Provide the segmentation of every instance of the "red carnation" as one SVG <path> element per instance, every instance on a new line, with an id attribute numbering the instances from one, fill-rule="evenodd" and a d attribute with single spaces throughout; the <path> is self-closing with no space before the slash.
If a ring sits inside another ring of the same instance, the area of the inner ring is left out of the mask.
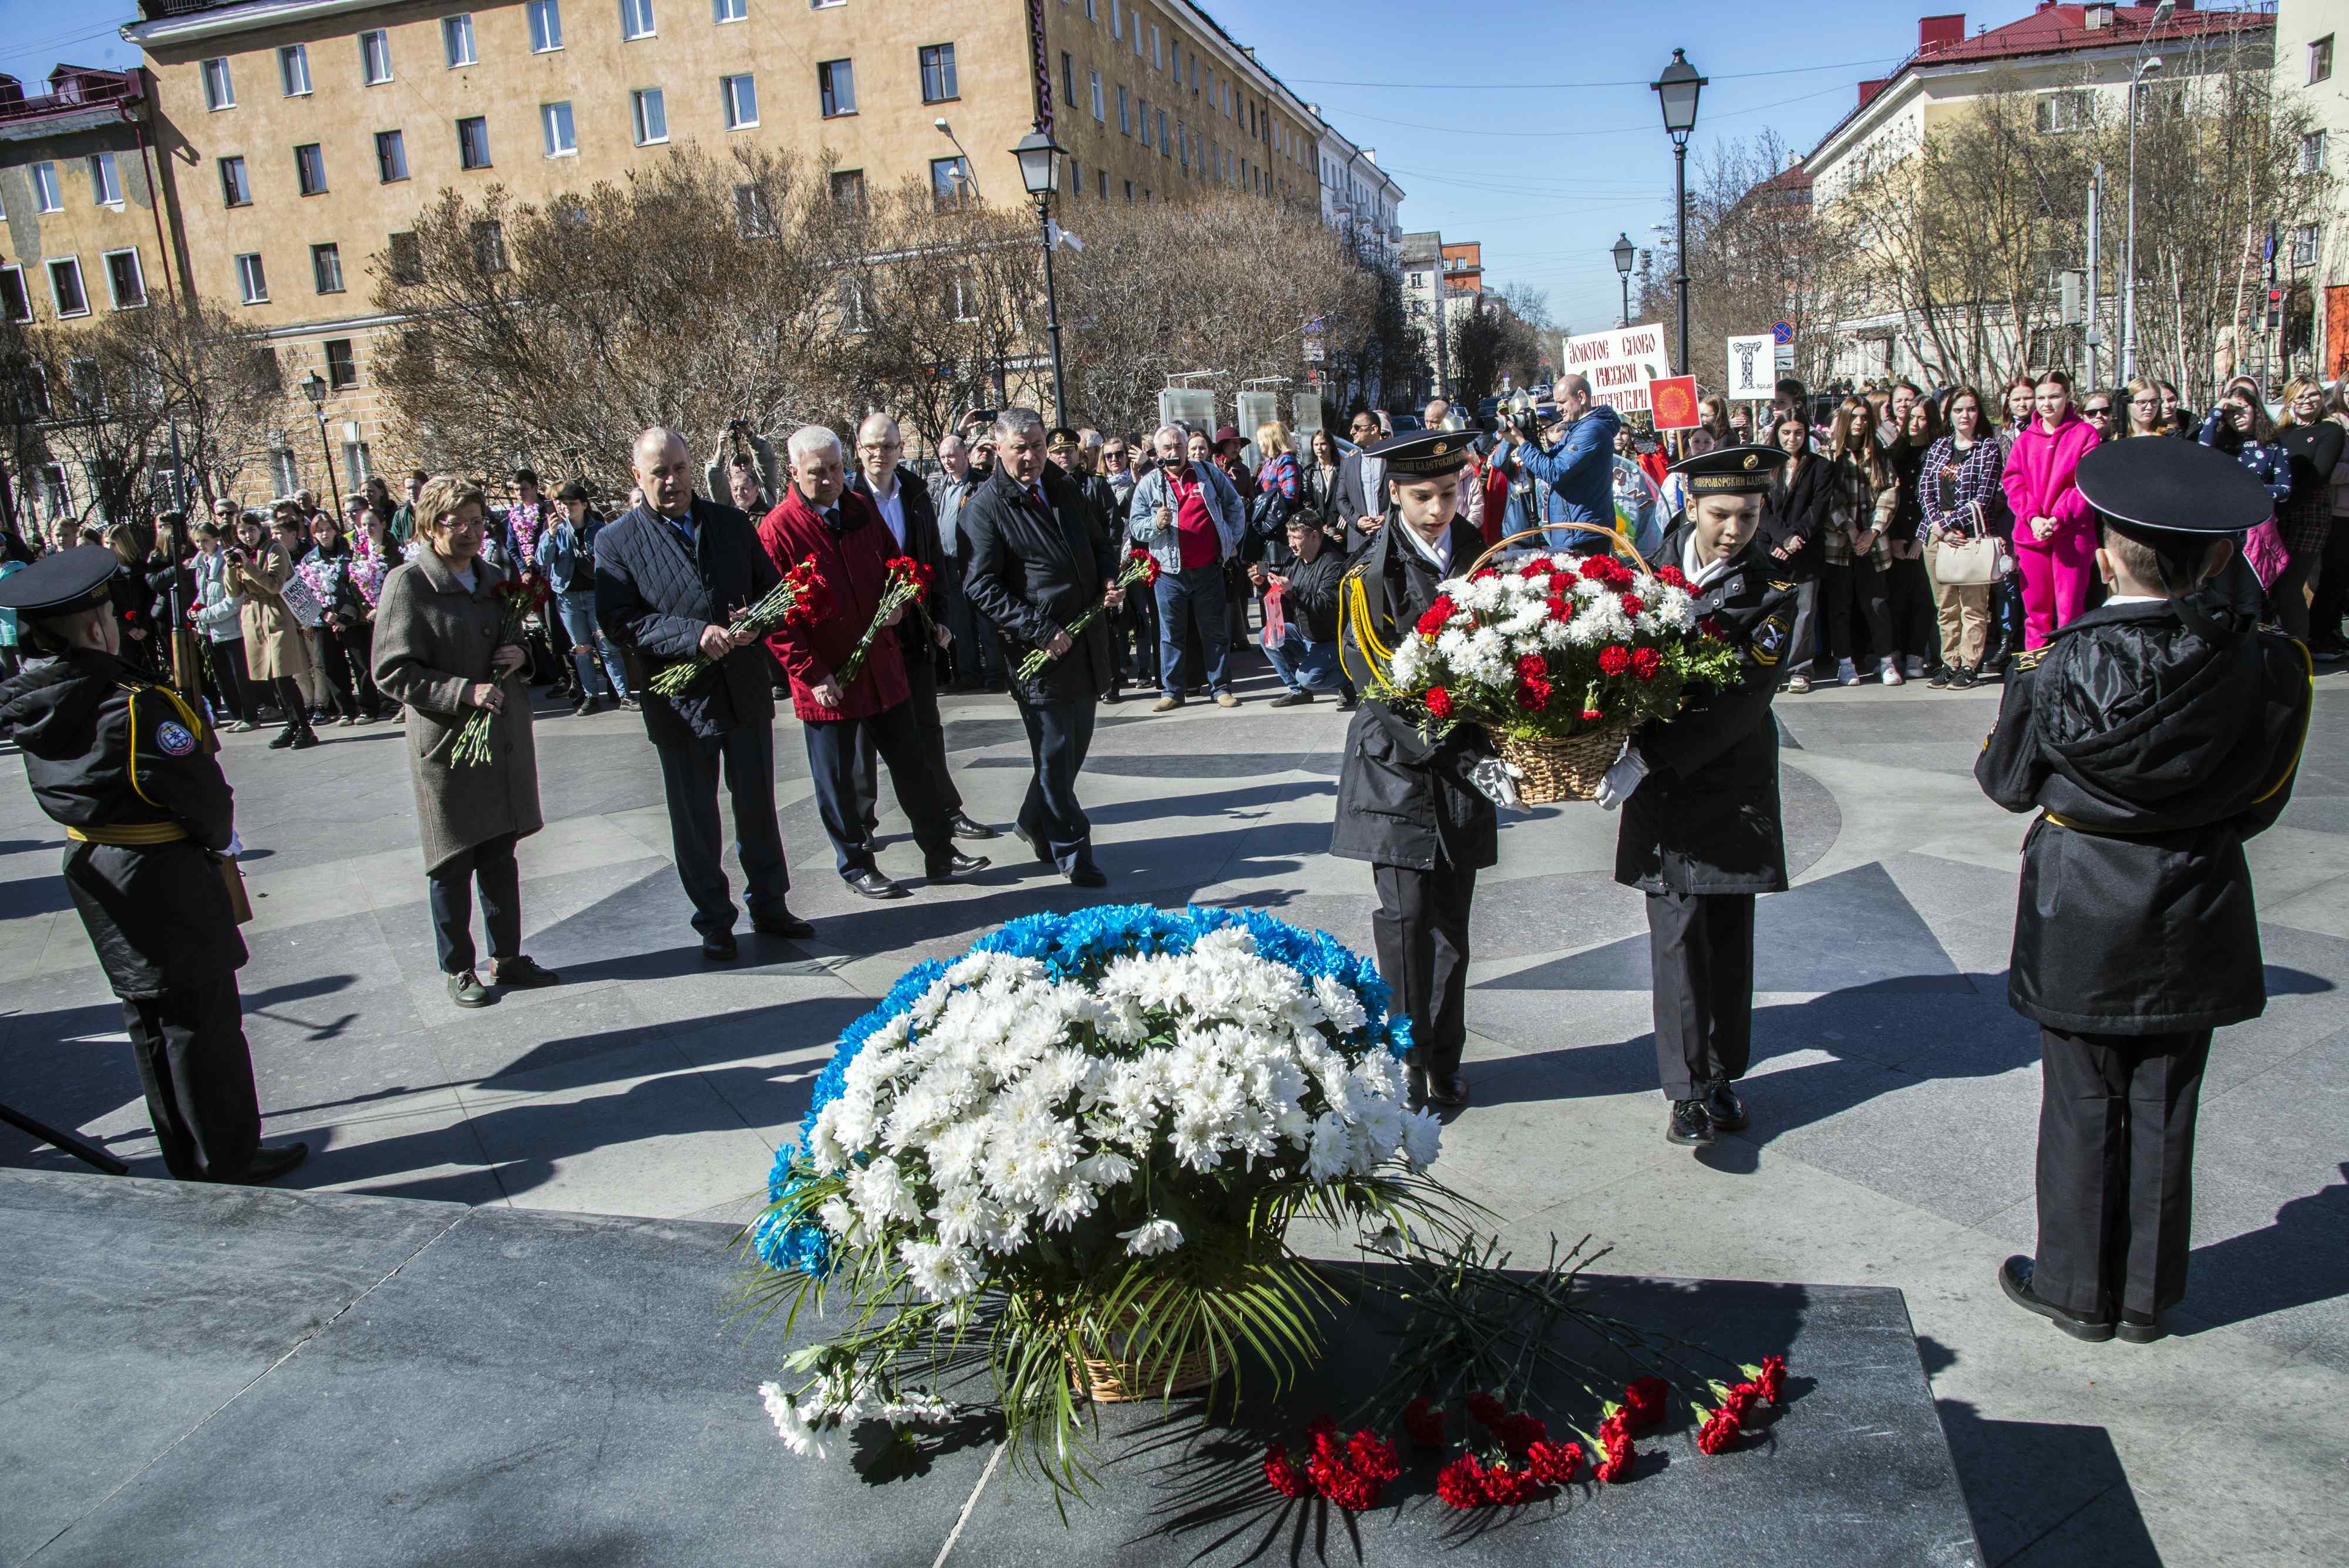
<path id="1" fill-rule="evenodd" d="M 1539 1417 L 1524 1412 L 1507 1414 L 1495 1428 L 1495 1433 L 1505 1446 L 1513 1452 L 1524 1454 L 1535 1445 L 1545 1442 L 1547 1436 L 1546 1423 Z"/>
<path id="2" fill-rule="evenodd" d="M 1662 668 L 1662 655 L 1655 649 L 1643 647 L 1633 651 L 1630 657 L 1630 668 L 1635 678 L 1642 681 L 1652 680 Z"/>
<path id="3" fill-rule="evenodd" d="M 1583 1460 L 1583 1450 L 1578 1443 L 1556 1444 L 1537 1440 L 1527 1448 L 1526 1458 L 1530 1470 L 1537 1479 L 1547 1484 L 1562 1485 L 1571 1482 L 1578 1472 Z"/>
<path id="4" fill-rule="evenodd" d="M 1594 1467 L 1594 1478 L 1599 1481 L 1611 1484 L 1629 1480 L 1640 1457 L 1628 1437 L 1618 1443 L 1607 1447 L 1604 1459 Z"/>
<path id="5" fill-rule="evenodd" d="M 1562 594 L 1554 594 L 1546 599 L 1546 608 L 1550 618 L 1562 622 L 1571 619 L 1572 611 L 1567 599 Z"/>
<path id="6" fill-rule="evenodd" d="M 1433 718 L 1442 720 L 1449 718 L 1454 711 L 1453 700 L 1447 689 L 1443 687 L 1433 687 L 1426 692 L 1424 700 L 1426 708 Z"/>
<path id="7" fill-rule="evenodd" d="M 1415 630 L 1423 638 L 1433 639 L 1444 629 L 1453 609 L 1447 601 L 1439 599 L 1415 622 Z"/>
<path id="8" fill-rule="evenodd" d="M 1570 591 L 1578 576 L 1570 568 L 1558 568 L 1550 573 L 1548 581 L 1551 591 L 1557 594 L 1564 594 Z"/>
<path id="9" fill-rule="evenodd" d="M 1707 617 L 1700 619 L 1698 623 L 1698 630 L 1706 637 L 1718 639 L 1723 636 L 1725 629 L 1721 622 L 1715 618 Z"/>
<path id="10" fill-rule="evenodd" d="M 1543 556 L 1536 556 L 1529 558 L 1519 569 L 1518 574 L 1521 577 L 1530 580 L 1546 576 L 1549 570 L 1548 563 Z"/>
<path id="11" fill-rule="evenodd" d="M 1653 574 L 1658 581 L 1670 587 L 1684 589 L 1690 587 L 1689 580 L 1678 566 L 1666 566 L 1657 569 Z"/>
<path id="12" fill-rule="evenodd" d="M 1706 1419 L 1698 1433 L 1697 1445 L 1700 1452 L 1708 1456 L 1721 1453 L 1734 1445 L 1741 1434 L 1740 1423 L 1736 1415 L 1725 1407 L 1712 1413 Z"/>
<path id="13" fill-rule="evenodd" d="M 1553 687 L 1549 681 L 1537 680 L 1519 683 L 1514 693 L 1514 700 L 1517 707 L 1527 711 L 1540 711 L 1547 707 L 1553 693 Z"/>
<path id="14" fill-rule="evenodd" d="M 1348 1444 L 1346 1452 L 1350 1466 L 1358 1474 L 1372 1481 L 1383 1484 L 1395 1479 L 1401 1474 L 1401 1465 L 1394 1446 L 1369 1429 L 1357 1430 Z"/>
<path id="15" fill-rule="evenodd" d="M 1600 650 L 1598 662 L 1600 671 L 1607 676 L 1620 676 L 1630 669 L 1631 664 L 1631 654 L 1630 649 L 1620 645 L 1609 645 Z"/>
<path id="16" fill-rule="evenodd" d="M 1382 1497 L 1383 1484 L 1341 1467 L 1323 1467 L 1317 1461 L 1314 1479 L 1316 1489 L 1323 1498 L 1345 1511 L 1361 1511 L 1376 1506 Z"/>
<path id="17" fill-rule="evenodd" d="M 1503 1507 L 1515 1507 L 1532 1501 L 1541 1485 L 1540 1480 L 1530 1469 L 1506 1465 L 1495 1465 L 1483 1470 L 1483 1489 L 1487 1502 Z"/>
<path id="18" fill-rule="evenodd" d="M 1471 574 L 1470 581 L 1477 581 L 1496 578 L 1498 575 L 1497 570 L 1490 566 L 1485 566 Z"/>
<path id="19" fill-rule="evenodd" d="M 1437 1494 L 1443 1501 L 1455 1510 L 1467 1510 L 1483 1506 L 1485 1501 L 1483 1469 L 1474 1455 L 1464 1454 L 1444 1467 L 1437 1478 Z"/>
<path id="20" fill-rule="evenodd" d="M 1285 1448 L 1278 1443 L 1268 1447 L 1262 1467 L 1267 1480 L 1278 1493 L 1288 1498 L 1296 1499 L 1305 1497 L 1309 1490 L 1305 1475 L 1288 1459 Z"/>
<path id="21" fill-rule="evenodd" d="M 1662 1417 L 1669 1394 L 1669 1384 L 1660 1376 L 1647 1376 L 1634 1380 L 1623 1389 L 1623 1401 L 1629 1425 L 1645 1428 Z"/>
<path id="22" fill-rule="evenodd" d="M 1628 1443 L 1630 1436 L 1629 1422 L 1623 1410 L 1619 1407 L 1610 1407 L 1597 1434 L 1598 1439 L 1602 1448 L 1610 1450 Z"/>
<path id="23" fill-rule="evenodd" d="M 1464 1400 L 1464 1405 L 1469 1415 L 1480 1424 L 1494 1428 L 1507 1412 L 1501 1401 L 1489 1393 L 1479 1391 L 1467 1395 Z"/>
<path id="24" fill-rule="evenodd" d="M 1545 679 L 1547 673 L 1547 662 L 1540 654 L 1528 653 L 1519 656 L 1516 662 L 1516 670 L 1520 679 L 1528 681 Z"/>
<path id="25" fill-rule="evenodd" d="M 1781 1355 L 1768 1355 L 1764 1358 L 1758 1374 L 1754 1380 L 1763 1398 L 1773 1406 L 1779 1404 L 1785 1371 L 1785 1358 Z"/>
<path id="26" fill-rule="evenodd" d="M 1645 601 L 1637 595 L 1627 593 L 1620 596 L 1619 602 L 1624 612 L 1629 617 L 1636 617 L 1644 611 L 1646 607 Z"/>
<path id="27" fill-rule="evenodd" d="M 1603 720 L 1605 715 L 1600 710 L 1587 708 L 1580 712 L 1580 719 L 1587 722 L 1595 722 Z"/>
<path id="28" fill-rule="evenodd" d="M 1425 1448 L 1441 1448 L 1444 1440 L 1445 1417 L 1442 1410 L 1433 1406 L 1426 1398 L 1413 1399 L 1404 1408 L 1402 1419 L 1406 1432 L 1416 1445 Z"/>
<path id="29" fill-rule="evenodd" d="M 1741 1420 L 1746 1411 L 1759 1396 L 1759 1389 L 1754 1383 L 1741 1382 L 1727 1392 L 1723 1398 L 1722 1408 L 1724 1413 L 1731 1414 Z"/>

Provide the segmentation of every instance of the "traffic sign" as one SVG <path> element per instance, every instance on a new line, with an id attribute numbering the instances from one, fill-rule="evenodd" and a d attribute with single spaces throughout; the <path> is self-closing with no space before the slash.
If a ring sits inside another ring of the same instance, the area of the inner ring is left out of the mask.
<path id="1" fill-rule="evenodd" d="M 1780 345 L 1789 345 L 1793 342 L 1795 334 L 1791 324 L 1783 320 L 1773 324 L 1771 335 L 1775 343 Z"/>

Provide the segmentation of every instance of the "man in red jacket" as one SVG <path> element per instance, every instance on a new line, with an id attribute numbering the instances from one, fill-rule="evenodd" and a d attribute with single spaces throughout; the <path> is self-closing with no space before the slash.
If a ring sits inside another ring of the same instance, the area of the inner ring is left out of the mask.
<path id="1" fill-rule="evenodd" d="M 759 538 L 779 572 L 810 560 L 826 586 L 827 613 L 812 625 L 788 623 L 768 635 L 769 645 L 789 677 L 795 715 L 801 720 L 821 819 L 833 844 L 839 873 L 854 891 L 876 899 L 905 898 L 905 890 L 877 869 L 853 782 L 860 749 L 868 744 L 886 765 L 900 805 L 911 822 L 930 879 L 942 880 L 984 868 L 988 859 L 959 854 L 953 846 L 951 815 L 938 781 L 925 760 L 900 644 L 895 636 L 875 636 L 854 680 L 843 685 L 837 677 L 876 615 L 888 585 L 888 562 L 899 553 L 870 502 L 845 490 L 845 460 L 837 435 L 822 426 L 807 426 L 792 435 L 787 448 L 791 480 L 782 500 L 760 524 Z M 907 607 L 901 606 L 885 624 L 894 627 Z"/>

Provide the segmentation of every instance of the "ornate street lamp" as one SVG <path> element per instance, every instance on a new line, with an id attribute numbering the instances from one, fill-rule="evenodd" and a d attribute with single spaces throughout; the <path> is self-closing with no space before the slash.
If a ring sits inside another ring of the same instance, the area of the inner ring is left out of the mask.
<path id="1" fill-rule="evenodd" d="M 323 407 L 330 389 L 324 379 L 314 369 L 300 384 L 314 410 L 335 508 L 334 514 L 339 523 L 343 516 L 343 506 L 333 462 Z"/>
<path id="2" fill-rule="evenodd" d="M 1049 207 L 1060 182 L 1066 151 L 1056 144 L 1049 132 L 1039 128 L 1021 139 L 1011 151 L 1018 161 L 1025 190 L 1037 205 L 1043 252 L 1043 269 L 1047 297 L 1047 328 L 1050 350 L 1055 423 L 1066 421 L 1061 337 L 1052 267 L 1052 229 Z"/>
<path id="3" fill-rule="evenodd" d="M 1673 60 L 1651 86 L 1659 96 L 1666 130 L 1674 143 L 1676 166 L 1677 271 L 1676 283 L 1679 299 L 1678 373 L 1685 373 L 1688 366 L 1690 321 L 1689 284 L 1687 270 L 1687 207 L 1685 169 L 1687 142 L 1695 124 L 1700 94 L 1708 80 L 1685 60 L 1685 50 L 1675 48 Z"/>
<path id="4" fill-rule="evenodd" d="M 1634 264 L 1637 247 L 1628 239 L 1628 233 L 1619 234 L 1619 240 L 1611 249 L 1611 255 L 1621 283 L 1623 305 L 1619 326 L 1629 327 L 1629 277 Z"/>

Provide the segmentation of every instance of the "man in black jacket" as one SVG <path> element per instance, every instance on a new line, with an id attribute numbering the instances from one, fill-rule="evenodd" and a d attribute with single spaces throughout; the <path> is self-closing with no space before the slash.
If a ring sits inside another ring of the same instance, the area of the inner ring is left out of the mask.
<path id="1" fill-rule="evenodd" d="M 947 570 L 934 500 L 921 476 L 900 464 L 904 446 L 898 425 L 888 415 L 876 413 L 864 420 L 858 435 L 856 468 L 845 487 L 871 504 L 888 529 L 896 553 L 928 567 L 934 583 Z M 993 839 L 997 831 L 969 817 L 948 770 L 943 725 L 937 701 L 937 657 L 951 645 L 952 634 L 933 594 L 895 628 L 911 689 L 912 710 L 933 787 L 947 805 L 954 837 L 973 840 Z M 879 818 L 875 745 L 867 731 L 858 754 L 854 776 L 857 804 L 864 813 L 869 838 Z"/>
<path id="2" fill-rule="evenodd" d="M 1343 525 L 1345 554 L 1354 557 L 1381 528 L 1390 506 L 1389 482 L 1384 460 L 1371 454 L 1382 437 L 1376 415 L 1365 410 L 1355 414 L 1349 430 L 1357 451 L 1348 453 L 1340 462 L 1334 499 L 1335 522 Z"/>
<path id="3" fill-rule="evenodd" d="M 1287 690 L 1269 705 L 1288 708 L 1312 702 L 1314 690 L 1340 691 L 1340 711 L 1353 708 L 1354 690 L 1339 669 L 1338 629 L 1340 592 L 1347 565 L 1310 514 L 1298 513 L 1287 519 L 1285 532 L 1290 560 L 1278 571 L 1257 562 L 1249 567 L 1250 579 L 1259 590 L 1278 589 L 1286 634 L 1265 651 Z"/>
<path id="4" fill-rule="evenodd" d="M 2000 1281 L 2010 1298 L 2081 1340 L 2145 1343 L 2163 1336 L 2159 1315 L 2183 1296 L 2188 1262 L 2193 1137 L 2199 1086 L 2215 1028 L 2259 1016 L 2266 999 L 2257 911 L 2242 841 L 2271 826 L 2286 806 L 2312 711 L 2311 661 L 2299 643 L 2259 629 L 2209 589 L 2244 533 L 2271 514 L 2267 489 L 2223 452 L 2177 442 L 2126 441 L 2097 447 L 2080 461 L 2075 483 L 2103 518 L 2096 566 L 2111 597 L 2012 661 L 1997 722 L 1974 770 L 1986 794 L 2011 812 L 2040 811 L 2025 839 L 2009 981 L 2010 1004 L 2041 1026 L 2044 1087 L 2036 1167 L 2038 1238 L 2035 1257 L 2007 1259 Z"/>
<path id="5" fill-rule="evenodd" d="M 1665 534 L 1656 565 L 1677 567 L 1688 579 L 1697 618 L 1717 621 L 1742 659 L 1736 684 L 1692 692 L 1674 718 L 1641 726 L 1606 776 L 1597 798 L 1605 810 L 1623 805 L 1614 880 L 1647 893 L 1656 1047 L 1662 1090 L 1671 1104 L 1665 1137 L 1673 1144 L 1696 1146 L 1747 1126 L 1746 1113 L 1730 1084 L 1745 1073 L 1750 1055 L 1755 898 L 1787 888 L 1778 780 L 1777 733 L 1771 708 L 1796 612 L 1796 588 L 1769 555 L 1749 548 L 1760 526 L 1764 496 L 1785 452 L 1764 447 L 1732 447 L 1675 464 L 1687 484 L 1690 505 Z"/>
<path id="6" fill-rule="evenodd" d="M 772 659 L 761 640 L 730 624 L 781 580 L 748 519 L 740 512 L 692 493 L 690 452 L 678 431 L 656 427 L 637 438 L 633 455 L 635 474 L 647 500 L 606 525 L 595 539 L 596 617 L 607 634 L 631 659 L 654 670 L 703 657 L 714 663 L 683 696 L 670 698 L 651 688 L 643 670 L 632 671 L 630 684 L 641 691 L 647 729 L 659 756 L 678 875 L 694 907 L 704 958 L 721 962 L 736 958 L 735 909 L 723 868 L 717 788 L 721 768 L 730 787 L 753 929 L 771 935 L 804 939 L 814 929 L 787 909 L 789 878 L 774 798 Z"/>
<path id="7" fill-rule="evenodd" d="M 1045 429 L 1036 410 L 1012 407 L 999 413 L 994 428 L 998 456 L 995 473 L 967 503 L 960 518 L 968 561 L 965 586 L 972 605 L 1003 632 L 1014 697 L 1030 744 L 1035 771 L 1015 829 L 1041 863 L 1056 865 L 1075 886 L 1096 888 L 1107 883 L 1092 858 L 1089 821 L 1076 798 L 1075 784 L 1089 748 L 1100 694 L 1108 688 L 1112 668 L 1105 618 L 1099 616 L 1074 636 L 1068 626 L 1094 605 L 1114 611 L 1123 602 L 1113 550 L 1092 525 L 1087 504 L 1074 485 L 1045 459 Z M 1050 660 L 1030 680 L 1021 680 L 1016 670 L 1030 653 L 1041 649 Z"/>

